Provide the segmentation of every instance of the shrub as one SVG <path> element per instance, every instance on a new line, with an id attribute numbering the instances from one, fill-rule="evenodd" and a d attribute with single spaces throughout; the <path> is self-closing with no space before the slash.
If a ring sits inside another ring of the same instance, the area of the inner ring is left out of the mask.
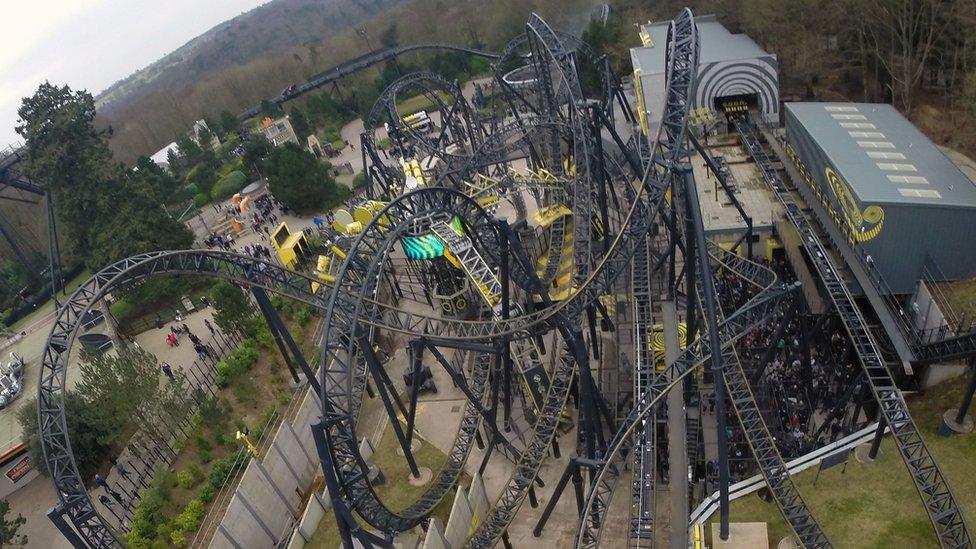
<path id="1" fill-rule="evenodd" d="M 209 463 L 212 459 L 211 452 L 208 450 L 199 450 L 198 454 L 200 458 L 200 460 L 204 463 Z"/>
<path id="2" fill-rule="evenodd" d="M 242 344 L 223 359 L 217 365 L 217 384 L 221 387 L 225 387 L 241 375 L 249 370 L 257 362 L 258 356 L 257 344 L 254 339 L 248 338 L 242 342 Z"/>
<path id="3" fill-rule="evenodd" d="M 192 488 L 194 484 L 194 479 L 191 473 L 185 470 L 182 470 L 177 473 L 177 482 L 180 487 L 188 490 Z"/>
<path id="4" fill-rule="evenodd" d="M 304 306 L 297 309 L 295 313 L 295 319 L 299 324 L 304 325 L 307 323 L 310 318 L 312 313 L 310 307 Z"/>
<path id="5" fill-rule="evenodd" d="M 223 485 L 227 479 L 230 473 L 234 468 L 238 455 L 237 453 L 233 453 L 220 460 L 215 461 L 208 476 L 208 484 L 213 488 L 214 492 L 218 491 Z M 250 457 L 245 453 L 242 458 L 242 463 L 238 464 L 242 469 Z"/>
<path id="6" fill-rule="evenodd" d="M 352 188 L 357 189 L 364 186 L 366 182 L 367 178 L 365 172 L 359 172 L 353 177 L 352 184 Z"/>
<path id="7" fill-rule="evenodd" d="M 243 189 L 247 182 L 245 174 L 241 171 L 232 171 L 218 180 L 211 191 L 212 199 L 219 200 L 223 200 L 228 198 Z"/>
<path id="8" fill-rule="evenodd" d="M 194 481 L 194 484 L 201 482 L 205 478 L 203 473 L 199 466 L 196 463 L 189 465 L 188 470 Z"/>
<path id="9" fill-rule="evenodd" d="M 212 449 L 212 446 L 210 442 L 201 432 L 197 431 L 194 435 L 194 441 L 199 451 L 208 451 Z"/>
<path id="10" fill-rule="evenodd" d="M 181 513 L 173 520 L 173 524 L 177 527 L 177 531 L 195 531 L 199 526 L 200 521 L 205 512 L 205 507 L 203 502 L 198 499 L 193 499 L 187 505 Z"/>
<path id="11" fill-rule="evenodd" d="M 184 531 L 178 529 L 173 531 L 170 535 L 170 539 L 174 546 L 179 547 L 185 547 L 187 544 L 187 540 Z"/>
<path id="12" fill-rule="evenodd" d="M 207 503 L 211 502 L 214 499 L 215 493 L 214 487 L 208 483 L 201 487 L 198 493 L 198 497 L 202 502 Z"/>

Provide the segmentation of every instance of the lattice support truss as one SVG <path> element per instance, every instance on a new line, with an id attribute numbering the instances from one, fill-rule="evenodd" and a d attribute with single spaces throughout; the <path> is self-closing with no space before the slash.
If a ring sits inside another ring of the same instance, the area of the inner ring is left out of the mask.
<path id="1" fill-rule="evenodd" d="M 925 444 L 909 413 L 907 405 L 879 351 L 867 324 L 826 249 L 806 216 L 784 187 L 764 150 L 759 136 L 749 120 L 735 117 L 734 122 L 744 144 L 756 160 L 768 184 L 785 208 L 787 217 L 798 231 L 804 246 L 853 344 L 885 421 L 891 430 L 900 454 L 907 467 L 932 523 L 941 546 L 949 548 L 970 547 L 972 543 L 964 518 L 945 478 Z"/>

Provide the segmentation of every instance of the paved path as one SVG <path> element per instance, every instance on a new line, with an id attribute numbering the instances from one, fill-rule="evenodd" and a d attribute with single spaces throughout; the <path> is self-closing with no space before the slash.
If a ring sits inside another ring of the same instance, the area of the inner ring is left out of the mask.
<path id="1" fill-rule="evenodd" d="M 46 516 L 47 511 L 57 503 L 57 495 L 50 480 L 43 476 L 39 476 L 7 498 L 13 514 L 19 513 L 28 520 L 18 533 L 28 536 L 28 547 L 33 547 L 57 549 L 70 549 L 71 545 L 62 536 Z"/>

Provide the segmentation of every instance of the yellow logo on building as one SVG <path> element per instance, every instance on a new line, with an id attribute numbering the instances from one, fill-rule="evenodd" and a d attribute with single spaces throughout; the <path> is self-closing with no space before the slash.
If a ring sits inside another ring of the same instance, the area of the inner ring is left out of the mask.
<path id="1" fill-rule="evenodd" d="M 840 205 L 841 210 L 849 232 L 848 237 L 853 242 L 864 242 L 875 238 L 881 231 L 884 219 L 884 211 L 880 206 L 874 205 L 867 206 L 862 212 L 849 186 L 832 168 L 826 167 L 825 172 L 829 184 Z"/>

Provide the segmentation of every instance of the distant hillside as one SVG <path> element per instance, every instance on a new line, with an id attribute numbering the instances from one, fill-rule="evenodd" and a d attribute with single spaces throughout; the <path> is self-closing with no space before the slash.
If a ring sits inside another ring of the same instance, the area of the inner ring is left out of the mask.
<path id="1" fill-rule="evenodd" d="M 117 133 L 117 153 L 128 160 L 135 156 L 128 151 L 130 142 L 140 149 L 165 134 L 167 143 L 185 124 L 175 127 L 165 123 L 158 131 L 147 130 L 133 133 L 128 124 L 118 124 L 119 120 L 149 99 L 149 106 L 159 102 L 152 100 L 154 95 L 174 96 L 179 89 L 193 86 L 206 76 L 271 55 L 291 54 L 293 50 L 303 51 L 295 55 L 316 55 L 315 48 L 338 31 L 359 25 L 370 17 L 403 0 L 274 0 L 218 25 L 147 67 L 115 83 L 97 96 L 97 105 L 104 121 L 110 122 Z"/>
<path id="2" fill-rule="evenodd" d="M 538 12 L 558 28 L 580 31 L 595 0 L 351 0 L 274 0 L 217 26 L 144 69 L 114 84 L 98 97 L 100 125 L 113 127 L 112 148 L 118 159 L 128 162 L 158 150 L 203 115 L 216 116 L 222 109 L 235 113 L 341 61 L 365 52 L 370 45 L 378 48 L 382 33 L 395 24 L 399 44 L 433 41 L 475 45 L 497 49 L 509 38 L 521 30 L 530 12 Z M 356 28 L 367 26 L 367 40 L 356 34 Z"/>

